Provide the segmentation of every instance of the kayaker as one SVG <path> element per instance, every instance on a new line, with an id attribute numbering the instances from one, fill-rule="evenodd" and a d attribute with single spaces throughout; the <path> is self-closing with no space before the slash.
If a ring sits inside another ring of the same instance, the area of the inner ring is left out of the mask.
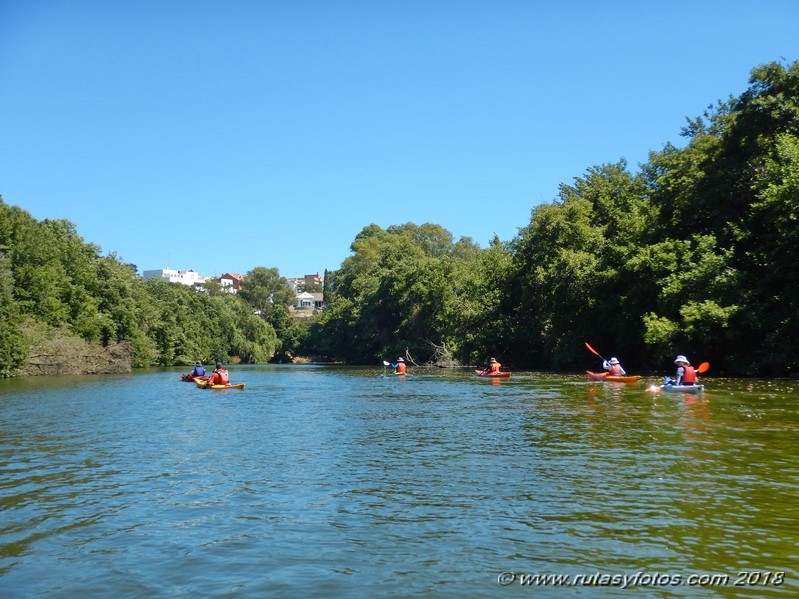
<path id="1" fill-rule="evenodd" d="M 673 384 L 676 385 L 692 385 L 697 383 L 697 374 L 695 369 L 690 364 L 689 360 L 683 355 L 678 355 L 675 360 L 674 363 L 678 366 Z"/>
<path id="2" fill-rule="evenodd" d="M 395 374 L 406 374 L 406 365 L 402 357 L 397 357 L 397 363 L 391 365 L 395 370 Z"/>
<path id="3" fill-rule="evenodd" d="M 488 374 L 500 372 L 501 364 L 494 357 L 490 357 L 488 367 L 484 371 L 484 373 Z"/>
<path id="4" fill-rule="evenodd" d="M 216 362 L 216 367 L 209 379 L 207 385 L 211 386 L 216 385 L 225 385 L 229 384 L 229 375 L 228 371 L 224 369 L 221 362 Z"/>
<path id="5" fill-rule="evenodd" d="M 197 377 L 201 377 L 207 375 L 201 361 L 196 361 L 194 367 L 191 372 L 189 376 L 193 378 Z"/>
<path id="6" fill-rule="evenodd" d="M 609 361 L 603 361 L 603 367 L 607 372 L 607 376 L 623 376 L 627 374 L 616 357 L 612 357 Z"/>

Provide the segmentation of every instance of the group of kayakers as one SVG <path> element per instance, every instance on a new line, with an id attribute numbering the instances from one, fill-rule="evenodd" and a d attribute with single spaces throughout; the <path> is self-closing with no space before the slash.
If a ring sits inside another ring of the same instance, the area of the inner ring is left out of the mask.
<path id="1" fill-rule="evenodd" d="M 674 362 L 678 367 L 676 373 L 675 378 L 669 380 L 668 384 L 679 385 L 695 384 L 697 381 L 697 373 L 695 368 L 691 366 L 689 360 L 683 355 L 678 355 Z M 627 374 L 620 362 L 615 356 L 603 361 L 603 367 L 608 376 L 624 376 Z M 494 357 L 491 357 L 486 368 L 482 372 L 486 374 L 499 373 L 501 368 L 501 363 L 497 361 Z M 406 365 L 403 358 L 399 356 L 396 363 L 391 364 L 396 374 L 405 374 L 407 369 Z"/>
<path id="2" fill-rule="evenodd" d="M 189 379 L 204 379 L 207 375 L 207 385 L 228 385 L 230 382 L 229 372 L 224 368 L 222 362 L 217 361 L 215 367 L 210 376 L 206 374 L 206 371 L 201 361 L 196 361 L 192 370 L 187 377 Z"/>
<path id="3" fill-rule="evenodd" d="M 697 371 L 690 363 L 687 357 L 683 355 L 678 355 L 674 361 L 677 366 L 677 370 L 674 378 L 665 377 L 665 383 L 669 385 L 692 385 L 696 384 L 698 380 Z M 609 360 L 603 360 L 603 367 L 608 376 L 623 376 L 627 374 L 616 357 L 613 357 Z"/>
<path id="4" fill-rule="evenodd" d="M 691 385 L 696 383 L 698 379 L 696 370 L 684 355 L 678 355 L 674 362 L 678 366 L 675 377 L 667 379 L 667 384 L 674 385 Z M 228 385 L 230 381 L 229 374 L 221 362 L 216 362 L 215 369 L 208 379 L 208 385 Z M 611 357 L 610 360 L 603 360 L 603 368 L 608 376 L 625 376 L 626 372 L 617 357 Z M 201 361 L 197 361 L 187 378 L 194 379 L 205 377 L 206 373 Z M 492 356 L 482 374 L 495 374 L 500 372 L 501 364 Z M 403 357 L 398 357 L 396 363 L 390 364 L 396 374 L 406 374 L 407 367 Z"/>
<path id="5" fill-rule="evenodd" d="M 486 374 L 496 373 L 500 372 L 501 364 L 493 357 L 491 357 L 486 368 L 482 372 Z M 402 357 L 398 357 L 396 363 L 392 363 L 390 364 L 396 374 L 405 374 L 407 371 L 406 363 Z"/>

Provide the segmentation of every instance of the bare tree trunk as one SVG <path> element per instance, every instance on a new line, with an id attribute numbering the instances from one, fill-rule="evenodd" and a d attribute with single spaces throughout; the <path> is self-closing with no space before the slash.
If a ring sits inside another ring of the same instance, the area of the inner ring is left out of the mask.
<path id="1" fill-rule="evenodd" d="M 447 346 L 443 342 L 439 345 L 427 340 L 427 343 L 434 348 L 433 354 L 428 364 L 429 365 L 444 368 L 456 368 L 461 366 L 458 360 L 455 359 Z"/>

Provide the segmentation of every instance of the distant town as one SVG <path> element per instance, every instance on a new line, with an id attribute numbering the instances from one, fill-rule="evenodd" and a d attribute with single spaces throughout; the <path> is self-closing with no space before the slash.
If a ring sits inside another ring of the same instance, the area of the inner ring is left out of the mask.
<path id="1" fill-rule="evenodd" d="M 205 283 L 211 280 L 217 281 L 220 285 L 222 292 L 236 294 L 241 288 L 245 275 L 227 272 L 218 277 L 209 277 L 192 270 L 156 269 L 158 270 L 143 270 L 142 279 L 158 279 L 194 287 L 198 291 L 203 292 Z M 295 278 L 286 278 L 287 283 L 295 293 L 296 299 L 293 307 L 298 310 L 320 310 L 324 307 L 323 294 L 321 290 L 324 280 L 318 272 Z M 308 288 L 314 290 L 309 292 Z"/>

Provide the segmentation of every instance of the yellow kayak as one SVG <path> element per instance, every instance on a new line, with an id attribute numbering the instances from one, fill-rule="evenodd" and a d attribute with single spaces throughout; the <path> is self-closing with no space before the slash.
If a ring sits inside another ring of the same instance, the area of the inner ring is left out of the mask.
<path id="1" fill-rule="evenodd" d="M 231 389 L 244 389 L 245 386 L 244 383 L 237 384 L 217 385 L 208 385 L 208 381 L 194 380 L 198 387 L 203 388 L 208 388 L 216 390 Z"/>

